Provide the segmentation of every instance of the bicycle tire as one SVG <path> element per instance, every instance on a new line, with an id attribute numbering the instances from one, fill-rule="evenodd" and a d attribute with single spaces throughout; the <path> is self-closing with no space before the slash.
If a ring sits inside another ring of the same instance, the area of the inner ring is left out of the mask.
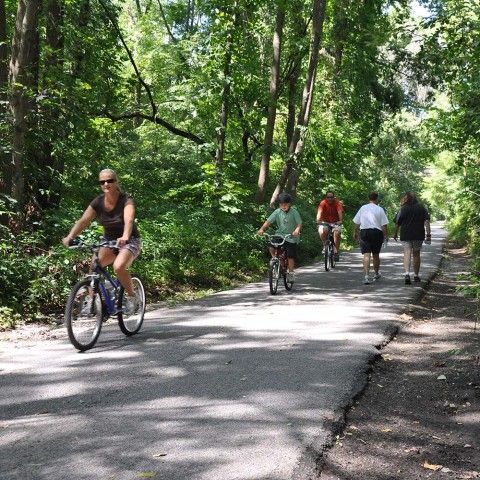
<path id="1" fill-rule="evenodd" d="M 125 315 L 125 312 L 122 310 L 124 294 L 124 289 L 121 285 L 118 295 L 117 304 L 118 311 L 117 316 L 120 330 L 127 336 L 131 336 L 139 332 L 142 326 L 144 319 L 146 303 L 144 286 L 141 280 L 137 275 L 132 276 L 132 281 L 138 305 L 137 310 L 131 315 Z"/>
<path id="2" fill-rule="evenodd" d="M 72 345 L 80 351 L 85 351 L 93 347 L 97 341 L 101 331 L 103 315 L 102 314 L 102 300 L 99 292 L 95 292 L 93 298 L 89 292 L 91 280 L 85 279 L 75 284 L 71 291 L 66 304 L 64 320 L 66 325 L 69 338 Z M 89 296 L 92 300 L 89 307 L 87 304 Z"/>
<path id="3" fill-rule="evenodd" d="M 330 245 L 332 245 L 330 251 L 330 255 L 329 262 L 330 260 L 330 265 L 332 269 L 335 268 L 336 263 L 335 260 L 335 250 L 333 246 L 333 244 Z"/>
<path id="4" fill-rule="evenodd" d="M 330 269 L 330 259 L 331 245 L 329 241 L 327 241 L 325 245 L 324 260 L 325 271 L 329 271 Z"/>
<path id="5" fill-rule="evenodd" d="M 276 294 L 278 289 L 279 271 L 279 262 L 280 261 L 276 260 L 272 262 L 271 263 L 269 267 L 269 284 L 270 292 L 273 296 L 274 295 Z"/>

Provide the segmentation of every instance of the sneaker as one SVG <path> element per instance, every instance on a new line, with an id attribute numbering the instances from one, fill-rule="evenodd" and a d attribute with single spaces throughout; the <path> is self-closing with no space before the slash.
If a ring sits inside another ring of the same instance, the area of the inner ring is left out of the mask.
<path id="1" fill-rule="evenodd" d="M 123 312 L 128 316 L 135 314 L 138 310 L 138 302 L 136 297 L 125 296 L 123 307 L 124 305 Z"/>
<path id="2" fill-rule="evenodd" d="M 92 312 L 92 297 L 89 295 L 87 295 L 83 302 L 80 313 L 80 315 L 90 315 Z"/>
<path id="3" fill-rule="evenodd" d="M 338 262 L 340 257 L 339 258 L 339 254 L 337 252 L 336 254 L 335 252 L 334 257 L 335 262 Z"/>
<path id="4" fill-rule="evenodd" d="M 420 282 L 421 280 L 419 276 L 415 275 L 413 279 L 415 283 L 416 282 Z"/>
<path id="5" fill-rule="evenodd" d="M 381 274 L 380 272 L 376 272 L 373 277 L 373 280 L 376 281 L 380 279 L 381 278 Z"/>
<path id="6" fill-rule="evenodd" d="M 406 274 L 405 277 L 405 283 L 406 285 L 410 285 L 411 283 L 410 275 L 408 274 Z"/>
<path id="7" fill-rule="evenodd" d="M 288 283 L 294 283 L 295 279 L 295 273 L 293 272 L 287 272 L 287 276 L 286 278 Z"/>
<path id="8" fill-rule="evenodd" d="M 371 283 L 371 280 L 369 276 L 367 275 L 365 275 L 363 283 L 364 284 L 366 285 Z"/>

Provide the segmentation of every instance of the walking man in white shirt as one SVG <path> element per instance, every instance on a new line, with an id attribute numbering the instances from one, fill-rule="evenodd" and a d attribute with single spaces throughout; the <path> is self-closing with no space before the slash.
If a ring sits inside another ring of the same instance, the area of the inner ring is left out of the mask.
<path id="1" fill-rule="evenodd" d="M 354 217 L 353 221 L 355 225 L 354 236 L 355 240 L 360 242 L 361 253 L 363 254 L 364 284 L 370 284 L 371 280 L 369 275 L 371 258 L 373 258 L 373 265 L 374 273 L 373 280 L 379 280 L 381 276 L 379 271 L 380 265 L 380 250 L 383 242 L 388 240 L 388 229 L 387 231 L 388 220 L 384 210 L 378 206 L 378 193 L 372 192 L 368 195 L 369 203 L 362 206 Z"/>

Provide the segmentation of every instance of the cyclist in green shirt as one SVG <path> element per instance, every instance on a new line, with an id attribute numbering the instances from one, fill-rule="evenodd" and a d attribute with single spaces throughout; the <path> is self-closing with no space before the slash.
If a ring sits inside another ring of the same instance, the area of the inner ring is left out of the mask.
<path id="1" fill-rule="evenodd" d="M 284 244 L 288 260 L 288 271 L 289 281 L 294 281 L 294 274 L 297 246 L 302 225 L 302 219 L 297 209 L 291 206 L 292 202 L 292 197 L 287 193 L 281 193 L 278 198 L 279 206 L 267 219 L 258 231 L 258 235 L 263 235 L 265 231 L 270 225 L 275 224 L 277 228 L 274 234 L 283 235 L 291 234 L 293 236 L 287 238 Z M 270 251 L 273 257 L 273 248 L 270 248 Z"/>

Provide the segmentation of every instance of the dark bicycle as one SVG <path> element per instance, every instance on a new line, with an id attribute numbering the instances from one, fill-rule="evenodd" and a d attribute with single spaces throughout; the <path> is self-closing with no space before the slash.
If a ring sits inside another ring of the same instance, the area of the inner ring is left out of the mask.
<path id="1" fill-rule="evenodd" d="M 290 234 L 284 235 L 273 235 L 265 234 L 270 246 L 273 247 L 273 256 L 270 260 L 269 267 L 269 281 L 270 293 L 273 295 L 277 293 L 279 279 L 282 276 L 285 288 L 288 291 L 292 290 L 294 281 L 288 277 L 288 260 L 284 244 L 287 238 L 294 237 Z"/>
<path id="2" fill-rule="evenodd" d="M 84 279 L 75 284 L 70 293 L 65 310 L 65 322 L 70 340 L 74 347 L 81 351 L 88 350 L 94 346 L 100 334 L 103 322 L 107 321 L 112 316 L 116 316 L 121 331 L 128 336 L 136 334 L 140 329 L 144 320 L 145 308 L 145 293 L 143 285 L 138 276 L 133 275 L 132 280 L 136 297 L 135 309 L 131 311 L 127 308 L 125 300 L 124 289 L 118 280 L 110 275 L 106 269 L 99 264 L 98 252 L 101 247 L 119 251 L 115 241 L 102 241 L 96 244 L 87 244 L 78 240 L 73 240 L 69 248 L 84 248 L 93 252 L 92 272 Z"/>
<path id="3" fill-rule="evenodd" d="M 333 223 L 323 222 L 319 222 L 318 225 L 324 226 L 328 227 L 328 231 L 327 238 L 325 242 L 324 255 L 324 260 L 325 270 L 328 271 L 332 268 L 335 268 L 336 263 L 335 256 L 335 248 L 333 230 L 338 224 Z"/>

